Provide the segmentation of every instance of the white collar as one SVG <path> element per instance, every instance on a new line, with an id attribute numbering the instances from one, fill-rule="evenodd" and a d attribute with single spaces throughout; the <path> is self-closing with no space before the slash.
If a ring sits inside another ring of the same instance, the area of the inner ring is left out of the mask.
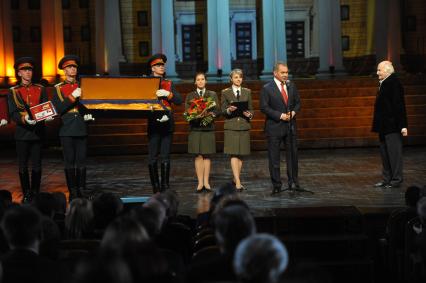
<path id="1" fill-rule="evenodd" d="M 241 85 L 240 87 L 235 87 L 237 86 L 232 85 L 232 89 L 235 94 L 236 94 L 237 91 L 239 91 L 241 96 Z"/>
<path id="2" fill-rule="evenodd" d="M 201 89 L 197 88 L 197 91 L 196 91 L 199 96 L 201 91 L 203 97 L 206 91 L 205 87 L 204 89 Z"/>

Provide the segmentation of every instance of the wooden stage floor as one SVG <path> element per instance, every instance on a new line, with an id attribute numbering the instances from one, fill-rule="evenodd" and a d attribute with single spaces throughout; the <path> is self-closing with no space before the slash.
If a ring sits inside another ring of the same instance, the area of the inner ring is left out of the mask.
<path id="1" fill-rule="evenodd" d="M 360 209 L 389 209 L 403 205 L 405 188 L 410 185 L 426 185 L 426 147 L 405 147 L 404 152 L 404 185 L 400 188 L 387 189 L 373 188 L 373 184 L 381 180 L 381 166 L 378 148 L 364 148 L 311 150 L 299 150 L 299 169 L 301 186 L 314 192 L 314 194 L 302 193 L 293 196 L 285 192 L 274 196 L 270 195 L 271 189 L 266 152 L 255 152 L 244 161 L 242 175 L 243 185 L 248 189 L 239 195 L 247 201 L 256 216 L 273 216 L 279 208 L 339 206 L 354 206 Z M 146 155 L 123 155 L 121 156 L 89 156 L 88 162 L 87 188 L 91 195 L 101 191 L 110 191 L 116 193 L 121 197 L 130 196 L 149 196 L 151 192 Z M 196 212 L 197 202 L 208 194 L 195 194 L 196 183 L 193 166 L 193 157 L 187 154 L 173 154 L 172 159 L 170 184 L 178 193 L 180 201 L 179 213 L 193 216 Z M 43 163 L 42 191 L 66 191 L 62 159 L 59 151 L 51 150 L 45 152 Z M 15 202 L 20 200 L 20 195 L 16 158 L 14 152 L 1 150 L 0 155 L 0 188 L 12 191 Z M 232 180 L 229 159 L 221 153 L 212 157 L 211 184 L 213 188 Z M 285 177 L 285 163 L 283 159 L 282 172 Z"/>

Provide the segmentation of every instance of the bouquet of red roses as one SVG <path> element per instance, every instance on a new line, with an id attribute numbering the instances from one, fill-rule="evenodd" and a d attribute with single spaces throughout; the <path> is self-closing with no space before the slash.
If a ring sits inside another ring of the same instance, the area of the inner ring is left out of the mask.
<path id="1" fill-rule="evenodd" d="M 198 119 L 200 119 L 200 125 L 202 126 L 206 126 L 213 122 L 214 117 L 211 115 L 209 115 L 208 110 L 213 108 L 217 105 L 216 104 L 212 97 L 208 97 L 206 98 L 202 97 L 202 98 L 193 99 L 191 102 L 189 109 L 183 114 L 185 120 L 189 122 Z"/>

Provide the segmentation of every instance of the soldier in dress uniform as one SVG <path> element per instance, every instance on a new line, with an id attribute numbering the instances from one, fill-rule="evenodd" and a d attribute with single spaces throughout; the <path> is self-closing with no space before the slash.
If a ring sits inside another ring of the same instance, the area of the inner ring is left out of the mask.
<path id="1" fill-rule="evenodd" d="M 44 122 L 36 122 L 33 118 L 30 111 L 30 107 L 40 104 L 48 100 L 46 92 L 44 87 L 40 85 L 32 83 L 32 79 L 34 66 L 34 60 L 30 57 L 23 57 L 16 60 L 14 67 L 19 81 L 18 85 L 11 88 L 8 97 L 9 113 L 10 117 L 16 124 L 15 137 L 17 154 L 19 165 L 19 174 L 21 187 L 23 195 L 22 203 L 29 203 L 35 195 L 40 191 L 40 187 L 42 170 L 41 161 L 42 139 L 43 139 L 45 126 Z M 29 158 L 31 161 L 31 183 L 30 178 L 28 164 Z M 52 117 L 47 120 L 52 120 Z"/>
<path id="2" fill-rule="evenodd" d="M 170 160 L 170 149 L 172 144 L 172 140 L 174 128 L 174 123 L 173 112 L 171 108 L 171 103 L 178 105 L 182 104 L 183 101 L 181 96 L 176 90 L 172 82 L 164 78 L 165 74 L 165 65 L 167 61 L 167 57 L 163 54 L 155 54 L 148 60 L 148 64 L 151 68 L 152 76 L 161 78 L 160 84 L 160 88 L 156 93 L 158 98 L 168 110 L 159 114 L 154 113 L 154 114 L 148 117 L 149 161 L 149 170 L 151 183 L 153 187 L 153 192 L 163 191 L 169 188 Z M 161 165 L 161 186 L 160 183 L 158 173 L 158 159 L 160 159 Z"/>
<path id="3" fill-rule="evenodd" d="M 58 68 L 64 71 L 65 77 L 65 81 L 56 85 L 52 101 L 59 115 L 61 116 L 62 122 L 59 132 L 62 147 L 65 166 L 65 173 L 67 185 L 69 192 L 69 202 L 73 199 L 83 197 L 82 192 L 85 188 L 86 184 L 86 166 L 87 144 L 87 127 L 86 122 L 94 120 L 91 114 L 83 114 L 83 110 L 79 100 L 81 92 L 77 78 L 77 69 L 79 65 L 79 57 L 74 55 L 67 55 L 59 61 Z"/>

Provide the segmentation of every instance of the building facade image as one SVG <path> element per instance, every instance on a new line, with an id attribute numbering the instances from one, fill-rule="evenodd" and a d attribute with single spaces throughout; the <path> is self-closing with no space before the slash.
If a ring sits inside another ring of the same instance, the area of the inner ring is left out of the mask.
<path id="1" fill-rule="evenodd" d="M 302 0 L 142 0 L 117 0 L 113 1 L 95 0 L 1 0 L 0 59 L 0 78 L 2 83 L 14 83 L 13 59 L 23 56 L 33 56 L 37 61 L 36 77 L 45 79 L 52 83 L 62 75 L 55 64 L 63 54 L 78 54 L 82 60 L 81 72 L 85 74 L 140 75 L 147 73 L 146 61 L 151 54 L 161 52 L 166 54 L 169 59 L 167 66 L 168 77 L 177 80 L 187 80 L 197 71 L 205 71 L 212 80 L 227 80 L 227 74 L 234 68 L 242 68 L 249 79 L 270 78 L 273 64 L 277 60 L 288 62 L 293 75 L 297 77 L 330 77 L 344 75 L 373 75 L 376 62 L 386 59 L 392 61 L 398 70 L 412 73 L 424 71 L 425 59 L 426 20 L 425 5 L 421 0 L 404 1 L 396 0 Z"/>

